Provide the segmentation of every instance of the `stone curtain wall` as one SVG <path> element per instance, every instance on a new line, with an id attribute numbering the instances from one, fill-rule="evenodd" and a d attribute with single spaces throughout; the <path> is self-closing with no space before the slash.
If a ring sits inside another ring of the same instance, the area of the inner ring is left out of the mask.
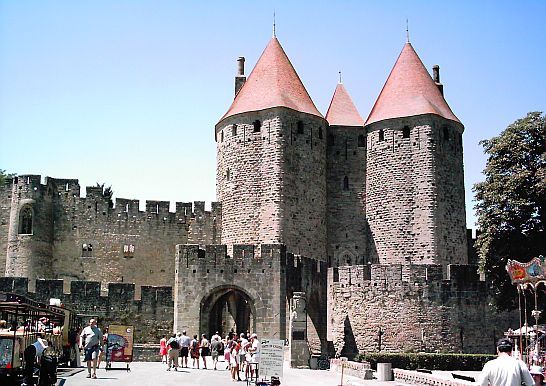
<path id="1" fill-rule="evenodd" d="M 312 259 L 287 253 L 286 258 L 287 296 L 288 300 L 291 299 L 294 292 L 304 292 L 306 301 L 307 327 L 307 342 L 310 348 L 313 353 L 327 352 L 327 322 L 326 318 L 327 312 L 327 294 L 326 290 L 328 263 L 323 261 L 319 261 Z"/>
<path id="2" fill-rule="evenodd" d="M 519 324 L 515 313 L 499 315 L 490 307 L 485 282 L 479 280 L 475 266 L 450 265 L 444 281 L 442 265 L 366 265 L 348 267 L 332 268 L 328 269 L 328 340 L 333 341 L 336 352 L 349 356 L 366 351 L 378 351 L 378 337 L 379 329 L 383 330 L 381 351 L 402 352 L 444 352 L 489 353 L 494 352 L 496 339 L 500 338 L 507 329 Z"/>
<path id="3" fill-rule="evenodd" d="M 105 295 L 101 289 L 101 283 L 92 281 L 73 281 L 67 284 L 62 280 L 36 280 L 34 285 L 35 291 L 29 291 L 29 282 L 27 278 L 11 277 L 0 278 L 0 291 L 16 293 L 36 300 L 48 304 L 50 298 L 59 298 L 64 305 L 79 314 L 87 315 L 83 325 L 88 323 L 87 317 L 97 317 L 101 328 L 110 324 L 125 324 L 134 325 L 136 342 L 143 342 L 157 343 L 162 335 L 167 335 L 172 332 L 173 308 L 172 287 L 164 287 L 144 286 L 140 288 L 140 299 L 136 299 L 136 289 L 134 284 L 124 283 L 107 283 L 108 290 Z M 63 288 L 70 287 L 70 292 L 65 292 Z"/>
<path id="4" fill-rule="evenodd" d="M 175 303 L 174 327 L 177 331 L 185 329 L 193 334 L 208 333 L 208 316 L 202 313 L 203 306 L 212 306 L 205 302 L 217 291 L 231 288 L 242 292 L 250 298 L 251 308 L 254 313 L 255 326 L 250 326 L 251 332 L 256 332 L 258 336 L 276 339 L 286 339 L 286 247 L 278 245 L 261 245 L 261 254 L 254 254 L 254 245 L 233 245 L 233 256 L 227 255 L 227 245 L 209 245 L 202 249 L 197 245 L 177 245 L 176 260 Z"/>
<path id="5" fill-rule="evenodd" d="M 328 260 L 332 266 L 364 264 L 369 262 L 367 251 L 367 236 L 368 231 L 365 208 L 366 190 L 366 136 L 364 127 L 350 127 L 330 126 L 328 135 L 327 156 L 327 179 L 328 213 L 327 223 L 328 229 Z M 348 186 L 343 185 L 346 176 Z M 360 135 L 362 142 L 358 143 Z"/>
<path id="6" fill-rule="evenodd" d="M 139 211 L 139 200 L 116 199 L 115 208 L 109 208 L 108 199 L 102 196 L 102 188 L 87 187 L 85 198 L 80 197 L 80 187 L 77 180 L 67 180 L 47 178 L 45 186 L 40 184 L 40 176 L 20 176 L 14 190 L 18 193 L 12 196 L 12 206 L 11 225 L 13 230 L 8 256 L 6 276 L 60 278 L 71 280 L 94 280 L 102 283 L 115 282 L 131 282 L 137 284 L 137 292 L 141 285 L 172 285 L 174 277 L 174 263 L 175 245 L 182 242 L 203 244 L 218 243 L 221 232 L 221 206 L 213 202 L 211 212 L 205 210 L 205 202 L 185 203 L 176 203 L 176 212 L 169 212 L 169 201 L 146 201 L 146 211 Z M 18 210 L 27 203 L 31 204 L 35 215 L 33 236 L 17 235 Z M 83 244 L 92 245 L 92 251 L 87 255 L 82 250 Z M 134 252 L 124 251 L 125 246 L 134 246 Z"/>
<path id="7" fill-rule="evenodd" d="M 10 216 L 11 204 L 12 180 L 8 180 L 6 185 L 0 187 L 0 277 L 3 277 L 5 274 L 8 239 L 9 220 Z"/>
<path id="8" fill-rule="evenodd" d="M 325 176 L 326 122 L 322 118 L 283 108 L 274 108 L 263 111 L 242 114 L 227 118 L 216 126 L 217 154 L 217 198 L 223 205 L 222 242 L 230 247 L 234 244 L 257 244 L 282 243 L 295 253 L 326 260 L 326 181 Z M 259 121 L 261 126 L 258 132 L 254 132 L 254 121 Z M 298 121 L 302 124 L 302 134 L 298 130 Z"/>
<path id="9" fill-rule="evenodd" d="M 429 115 L 383 121 L 368 126 L 368 139 L 366 195 L 366 212 L 371 231 L 370 252 L 372 260 L 384 264 L 389 263 L 404 264 L 413 263 L 432 264 L 467 263 L 462 154 L 462 146 L 459 142 L 460 136 L 454 134 L 463 127 L 454 128 L 455 123 L 451 122 L 450 135 L 455 138 L 452 144 L 448 141 L 444 144 L 439 136 L 443 134 L 443 128 L 448 121 Z M 403 137 L 404 127 L 410 128 L 409 138 Z M 384 133 L 384 141 L 380 140 L 380 130 Z"/>

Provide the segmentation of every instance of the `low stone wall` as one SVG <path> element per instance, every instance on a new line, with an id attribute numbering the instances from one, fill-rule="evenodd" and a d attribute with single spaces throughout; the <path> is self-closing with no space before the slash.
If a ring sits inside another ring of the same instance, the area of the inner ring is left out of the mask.
<path id="1" fill-rule="evenodd" d="M 462 386 L 475 385 L 475 383 L 469 381 L 449 379 L 446 379 L 434 374 L 422 373 L 410 370 L 397 369 L 393 369 L 395 381 L 405 382 L 405 383 L 422 385 L 425 386 Z"/>
<path id="2" fill-rule="evenodd" d="M 369 362 L 358 362 L 348 361 L 344 359 L 339 358 L 330 359 L 330 369 L 332 372 L 341 373 L 343 363 L 343 371 L 345 375 L 357 377 L 363 379 L 372 379 L 372 374 L 371 367 Z"/>
<path id="3" fill-rule="evenodd" d="M 159 354 L 160 347 L 159 344 L 135 344 L 133 350 L 133 362 L 160 362 L 161 358 Z"/>

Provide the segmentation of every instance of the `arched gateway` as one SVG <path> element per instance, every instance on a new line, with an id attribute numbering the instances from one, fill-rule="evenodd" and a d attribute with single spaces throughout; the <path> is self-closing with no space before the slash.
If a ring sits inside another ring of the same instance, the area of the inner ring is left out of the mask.
<path id="1" fill-rule="evenodd" d="M 286 339 L 287 333 L 286 248 L 279 244 L 261 244 L 261 255 L 254 254 L 254 245 L 233 245 L 233 256 L 228 256 L 226 245 L 207 245 L 204 250 L 197 245 L 177 245 L 175 268 L 175 314 L 174 327 L 175 331 L 185 330 L 190 334 L 208 334 L 218 331 L 225 334 L 232 329 L 237 332 L 250 331 L 271 339 Z"/>
<path id="2" fill-rule="evenodd" d="M 202 333 L 206 333 L 210 336 L 218 331 L 222 337 L 231 331 L 239 333 L 250 331 L 256 331 L 256 311 L 254 301 L 249 294 L 239 287 L 232 285 L 225 285 L 214 288 L 208 295 L 203 297 L 200 307 L 200 322 L 199 329 Z"/>

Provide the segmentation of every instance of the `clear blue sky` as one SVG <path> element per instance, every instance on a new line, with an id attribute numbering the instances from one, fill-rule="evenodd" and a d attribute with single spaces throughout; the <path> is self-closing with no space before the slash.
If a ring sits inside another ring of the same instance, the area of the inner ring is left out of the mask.
<path id="1" fill-rule="evenodd" d="M 447 101 L 465 126 L 464 143 L 465 176 L 468 226 L 474 223 L 471 185 L 480 180 L 485 160 L 479 140 L 492 137 L 529 111 L 546 111 L 546 1 L 371 1 L 114 1 L 50 1 L 0 0 L 0 168 L 15 173 L 79 179 L 82 186 L 103 182 L 113 187 L 115 197 L 180 201 L 213 201 L 215 197 L 215 147 L 213 127 L 232 102 L 237 56 L 246 56 L 248 74 L 272 35 L 272 12 L 276 9 L 278 37 L 319 110 L 325 114 L 341 69 L 344 83 L 364 119 L 368 115 L 406 39 L 406 17 L 409 21 L 411 41 L 427 68 L 439 63 Z"/>

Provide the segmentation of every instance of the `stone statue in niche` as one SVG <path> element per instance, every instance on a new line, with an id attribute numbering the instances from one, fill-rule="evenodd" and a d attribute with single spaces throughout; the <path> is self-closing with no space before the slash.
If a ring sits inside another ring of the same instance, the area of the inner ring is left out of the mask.
<path id="1" fill-rule="evenodd" d="M 292 304 L 293 306 L 291 316 L 291 320 L 294 322 L 302 321 L 306 321 L 306 306 L 305 293 L 301 292 L 295 292 L 293 295 L 293 300 Z"/>

